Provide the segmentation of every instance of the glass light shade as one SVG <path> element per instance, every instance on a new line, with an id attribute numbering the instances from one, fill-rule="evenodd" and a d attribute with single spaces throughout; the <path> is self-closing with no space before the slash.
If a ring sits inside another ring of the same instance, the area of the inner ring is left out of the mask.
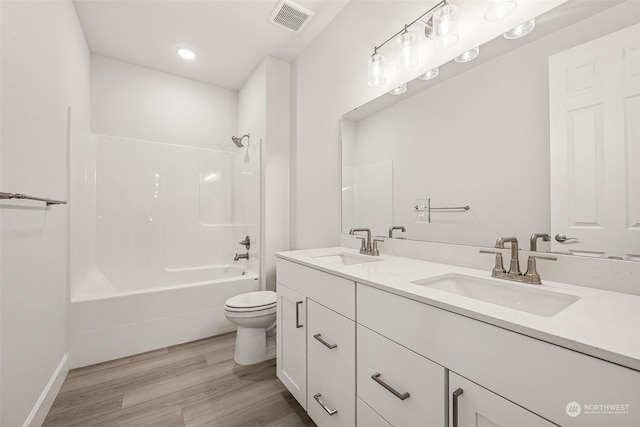
<path id="1" fill-rule="evenodd" d="M 434 12 L 433 19 L 434 48 L 446 48 L 454 45 L 459 41 L 458 27 L 457 7 L 450 4 L 446 4 Z"/>
<path id="2" fill-rule="evenodd" d="M 407 84 L 405 83 L 391 90 L 389 93 L 393 95 L 399 95 L 404 94 L 407 90 Z"/>
<path id="3" fill-rule="evenodd" d="M 499 20 L 505 17 L 514 11 L 517 7 L 517 0 L 488 0 L 486 12 L 484 17 L 488 21 L 494 21 Z"/>
<path id="4" fill-rule="evenodd" d="M 439 69 L 440 68 L 436 67 L 432 69 L 431 69 L 417 77 L 421 80 L 430 80 L 436 78 L 439 74 Z"/>
<path id="5" fill-rule="evenodd" d="M 454 59 L 456 62 L 461 63 L 465 63 L 471 61 L 479 56 L 479 47 L 475 47 L 467 51 L 455 58 Z"/>
<path id="6" fill-rule="evenodd" d="M 416 56 L 417 45 L 415 33 L 406 30 L 398 36 L 397 40 L 398 62 L 398 67 L 403 67 L 410 68 L 414 67 L 418 64 L 418 60 Z"/>
<path id="7" fill-rule="evenodd" d="M 516 39 L 524 36 L 530 33 L 535 27 L 535 19 L 531 19 L 519 25 L 504 33 L 503 36 L 508 39 Z"/>
<path id="8" fill-rule="evenodd" d="M 384 61 L 384 57 L 380 54 L 376 52 L 369 58 L 368 65 L 368 85 L 376 87 L 382 85 L 386 83 L 386 79 L 383 74 L 382 65 Z"/>

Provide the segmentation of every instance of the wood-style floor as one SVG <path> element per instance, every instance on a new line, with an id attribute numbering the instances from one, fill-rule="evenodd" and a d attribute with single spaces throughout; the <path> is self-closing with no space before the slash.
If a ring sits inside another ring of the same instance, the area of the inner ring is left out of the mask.
<path id="1" fill-rule="evenodd" d="M 311 426 L 315 425 L 275 375 L 275 359 L 251 366 L 240 366 L 233 361 L 235 332 L 73 370 L 68 375 L 44 423 L 45 427 L 64 426 L 124 426 L 128 427 L 151 426 L 157 427 L 208 426 Z"/>

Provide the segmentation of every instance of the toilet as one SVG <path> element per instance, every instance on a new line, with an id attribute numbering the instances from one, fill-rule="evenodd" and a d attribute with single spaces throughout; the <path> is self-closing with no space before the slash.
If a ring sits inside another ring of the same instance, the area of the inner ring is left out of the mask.
<path id="1" fill-rule="evenodd" d="M 275 335 L 276 313 L 276 293 L 272 291 L 259 291 L 242 294 L 229 298 L 225 303 L 225 315 L 228 320 L 238 326 L 235 347 L 234 361 L 242 365 L 250 365 L 274 358 L 276 354 Z"/>

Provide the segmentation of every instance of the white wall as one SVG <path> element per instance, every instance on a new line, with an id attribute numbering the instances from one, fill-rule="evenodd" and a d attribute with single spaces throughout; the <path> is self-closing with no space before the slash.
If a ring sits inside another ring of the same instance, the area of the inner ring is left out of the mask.
<path id="1" fill-rule="evenodd" d="M 68 149 L 67 106 L 72 108 L 71 132 L 87 132 L 89 127 L 90 55 L 71 1 L 28 2 L 24 1 L 2 1 L 0 5 L 2 42 L 2 85 L 1 174 L 2 190 L 63 199 L 68 199 Z M 1 391 L 2 400 L 0 424 L 4 426 L 37 425 L 41 424 L 66 374 L 66 318 L 67 314 L 68 240 L 67 206 L 55 206 L 45 209 L 43 203 L 23 201 L 3 201 L 0 208 L 1 286 L 1 340 L 2 344 Z"/>
<path id="2" fill-rule="evenodd" d="M 230 137 L 235 134 L 237 123 L 237 92 L 146 68 L 95 55 L 91 56 L 92 131 L 98 134 L 208 148 L 232 149 Z"/>
<path id="3" fill-rule="evenodd" d="M 290 67 L 287 63 L 268 57 L 261 62 L 241 89 L 239 95 L 239 119 L 238 134 L 251 133 L 251 143 L 256 144 L 261 141 L 262 154 L 261 183 L 262 190 L 261 215 L 261 234 L 257 242 L 260 246 L 261 260 L 260 276 L 263 288 L 275 290 L 275 252 L 289 249 L 290 147 Z"/>

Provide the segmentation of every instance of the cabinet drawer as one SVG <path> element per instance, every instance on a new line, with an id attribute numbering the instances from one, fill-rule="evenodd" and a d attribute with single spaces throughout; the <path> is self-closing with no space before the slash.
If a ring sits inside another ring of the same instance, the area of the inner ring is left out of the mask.
<path id="1" fill-rule="evenodd" d="M 353 320 L 355 319 L 355 282 L 279 258 L 277 260 L 277 282 L 282 284 Z"/>
<path id="2" fill-rule="evenodd" d="M 308 414 L 319 427 L 330 426 L 353 427 L 355 424 L 355 382 L 353 377 L 343 377 L 339 376 L 333 372 L 329 372 L 314 359 L 309 358 L 308 361 L 308 405 L 307 410 Z M 329 411 L 336 411 L 333 415 L 329 415 Z"/>
<path id="3" fill-rule="evenodd" d="M 412 427 L 420 425 L 433 426 L 445 426 L 445 391 L 446 372 L 444 368 L 417 354 L 358 324 L 357 329 L 357 384 L 358 396 L 393 426 L 403 426 Z M 382 384 L 380 382 L 395 390 L 396 394 Z M 375 374 L 378 380 L 371 378 Z"/>
<path id="4" fill-rule="evenodd" d="M 357 427 L 393 427 L 378 414 L 368 405 L 359 398 L 357 398 Z"/>
<path id="5" fill-rule="evenodd" d="M 308 298 L 307 303 L 308 328 L 307 343 L 308 359 L 314 359 L 324 372 L 331 372 L 339 378 L 348 378 L 355 382 L 355 323 L 351 320 L 323 306 Z"/>

